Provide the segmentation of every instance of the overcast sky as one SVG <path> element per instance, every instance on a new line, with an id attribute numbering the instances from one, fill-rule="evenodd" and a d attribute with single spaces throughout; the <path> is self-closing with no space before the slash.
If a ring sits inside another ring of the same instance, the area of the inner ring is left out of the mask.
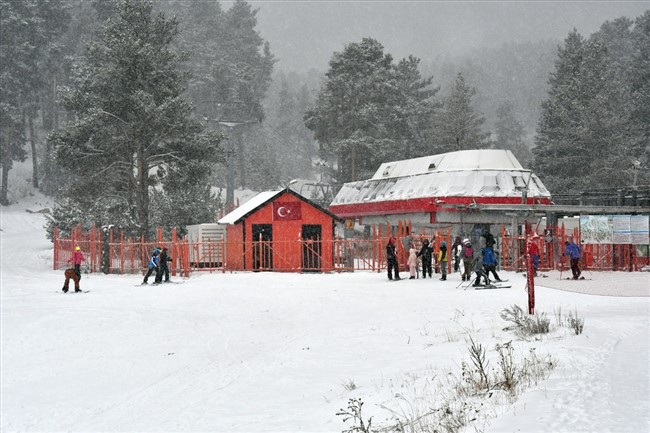
<path id="1" fill-rule="evenodd" d="M 271 43 L 272 51 L 279 60 L 276 69 L 305 71 L 314 67 L 325 72 L 333 52 L 342 50 L 347 43 L 360 41 L 364 37 L 375 37 L 396 59 L 412 54 L 426 61 L 450 54 L 462 54 L 473 48 L 500 46 L 505 43 L 552 39 L 563 40 L 574 27 L 585 37 L 597 30 L 604 21 L 624 16 L 634 19 L 650 8 L 650 2 L 646 1 L 411 1 L 404 0 L 376 1 L 251 0 L 251 4 L 258 9 L 258 28 L 263 38 Z M 224 2 L 224 8 L 229 8 L 229 2 Z"/>

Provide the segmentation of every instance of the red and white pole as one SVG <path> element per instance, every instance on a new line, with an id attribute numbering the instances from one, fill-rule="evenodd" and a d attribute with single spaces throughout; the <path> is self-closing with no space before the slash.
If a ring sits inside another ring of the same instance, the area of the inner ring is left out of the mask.
<path id="1" fill-rule="evenodd" d="M 532 258 L 529 252 L 529 247 L 532 240 L 530 234 L 530 226 L 526 221 L 525 228 L 525 258 L 527 278 L 528 294 L 528 311 L 530 315 L 534 315 L 535 301 L 534 278 L 534 267 L 533 263 Z"/>

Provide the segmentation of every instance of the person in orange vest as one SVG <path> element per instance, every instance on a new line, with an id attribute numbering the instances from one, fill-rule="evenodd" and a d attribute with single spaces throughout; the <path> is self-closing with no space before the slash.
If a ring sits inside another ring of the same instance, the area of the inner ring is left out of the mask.
<path id="1" fill-rule="evenodd" d="M 67 262 L 71 262 L 74 266 L 74 272 L 76 273 L 79 280 L 81 279 L 81 275 L 80 268 L 81 263 L 84 259 L 83 255 L 79 246 L 76 246 L 72 256 Z"/>

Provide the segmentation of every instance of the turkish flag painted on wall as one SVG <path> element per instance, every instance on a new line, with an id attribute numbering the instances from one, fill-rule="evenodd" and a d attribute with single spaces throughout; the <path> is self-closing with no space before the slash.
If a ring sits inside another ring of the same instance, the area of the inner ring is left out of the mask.
<path id="1" fill-rule="evenodd" d="M 301 220 L 301 202 L 273 202 L 273 221 L 280 221 Z"/>

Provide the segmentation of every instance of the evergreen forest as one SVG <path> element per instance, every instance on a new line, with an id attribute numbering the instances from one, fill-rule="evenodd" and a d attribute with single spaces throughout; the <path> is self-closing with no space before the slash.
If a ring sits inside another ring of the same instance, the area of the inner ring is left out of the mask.
<path id="1" fill-rule="evenodd" d="M 119 227 L 134 235 L 150 236 L 157 227 L 169 228 L 214 221 L 217 214 L 236 205 L 236 190 L 259 191 L 282 187 L 294 178 L 323 188 L 312 198 L 326 206 L 343 183 L 368 178 L 382 162 L 466 149 L 495 148 L 511 150 L 525 167 L 533 169 L 553 195 L 612 188 L 650 188 L 650 10 L 637 17 L 620 17 L 603 23 L 598 31 L 586 36 L 572 30 L 563 40 L 514 43 L 456 58 L 395 58 L 377 38 L 369 37 L 347 42 L 340 50 L 330 54 L 328 70 L 303 72 L 286 70 L 258 29 L 258 5 L 239 0 L 223 4 L 216 0 L 172 0 L 161 2 L 142 0 L 0 0 L 1 17 L 0 30 L 0 162 L 1 168 L 0 205 L 9 205 L 10 172 L 16 162 L 32 160 L 31 185 L 56 201 L 51 222 L 66 230 L 76 224 Z"/>

